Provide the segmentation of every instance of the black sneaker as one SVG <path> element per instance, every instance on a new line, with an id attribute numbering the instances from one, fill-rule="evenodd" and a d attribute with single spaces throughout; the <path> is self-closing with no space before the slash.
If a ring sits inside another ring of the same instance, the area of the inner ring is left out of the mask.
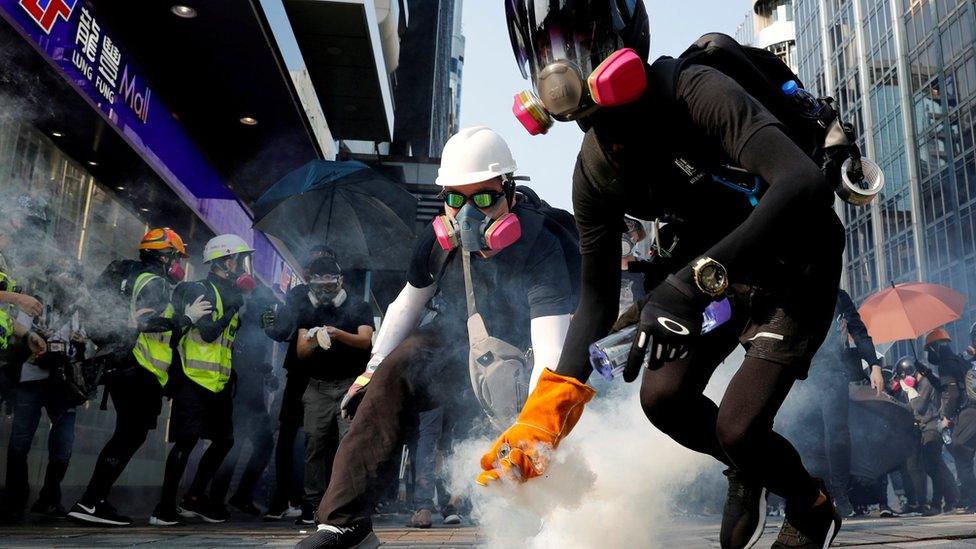
<path id="1" fill-rule="evenodd" d="M 178 513 L 176 508 L 171 506 L 165 506 L 158 504 L 155 509 L 149 520 L 149 524 L 153 526 L 184 526 L 186 523 L 182 516 Z"/>
<path id="2" fill-rule="evenodd" d="M 74 505 L 68 513 L 67 517 L 72 520 L 92 524 L 115 526 L 128 526 L 132 524 L 132 519 L 119 514 L 114 507 L 105 500 L 90 506 L 83 502 L 79 502 Z"/>
<path id="3" fill-rule="evenodd" d="M 722 549 L 746 549 L 752 547 L 759 540 L 763 533 L 767 515 L 767 490 L 757 482 L 750 479 L 735 469 L 729 468 L 724 473 L 729 483 L 727 500 L 724 507 L 720 536 L 720 541 Z"/>
<path id="4" fill-rule="evenodd" d="M 186 495 L 177 510 L 178 514 L 185 518 L 200 518 L 206 522 L 215 524 L 225 522 L 229 519 L 229 514 L 224 506 L 219 504 L 213 504 L 203 497 Z"/>
<path id="5" fill-rule="evenodd" d="M 253 516 L 260 516 L 262 511 L 251 501 L 240 498 L 232 497 L 228 502 L 230 506 L 235 508 L 245 514 Z"/>
<path id="6" fill-rule="evenodd" d="M 303 505 L 302 511 L 300 516 L 295 519 L 295 524 L 301 526 L 306 526 L 315 525 L 316 521 L 314 515 L 314 510 Z"/>
<path id="7" fill-rule="evenodd" d="M 268 507 L 267 511 L 262 516 L 263 521 L 279 521 L 285 518 L 286 514 L 289 509 L 287 505 L 279 507 L 271 506 Z"/>
<path id="8" fill-rule="evenodd" d="M 41 515 L 47 518 L 53 519 L 62 520 L 67 518 L 67 512 L 60 503 L 54 503 L 46 502 L 42 500 L 38 500 L 31 508 L 31 513 Z"/>
<path id="9" fill-rule="evenodd" d="M 895 516 L 894 512 L 889 506 L 885 504 L 881 504 L 879 508 L 879 516 L 882 518 L 890 518 Z"/>
<path id="10" fill-rule="evenodd" d="M 808 509 L 802 510 L 791 509 L 787 504 L 787 514 L 776 541 L 772 544 L 771 549 L 827 549 L 835 539 L 842 525 L 842 518 L 838 513 L 828 492 L 821 481 L 821 490 L 827 497 L 827 501 Z"/>
<path id="11" fill-rule="evenodd" d="M 367 519 L 363 519 L 345 527 L 340 527 L 322 524 L 315 533 L 310 535 L 296 545 L 294 549 L 317 549 L 324 548 L 347 549 L 374 549 L 380 546 L 379 540 L 373 531 L 371 521 Z"/>

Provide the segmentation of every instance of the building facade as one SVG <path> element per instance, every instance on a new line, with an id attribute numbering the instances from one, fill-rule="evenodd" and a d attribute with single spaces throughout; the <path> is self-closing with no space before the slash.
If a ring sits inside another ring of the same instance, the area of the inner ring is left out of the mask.
<path id="1" fill-rule="evenodd" d="M 796 37 L 794 19 L 794 0 L 753 0 L 753 7 L 739 26 L 735 34 L 736 40 L 742 44 L 765 49 L 774 53 L 795 71 L 796 67 Z"/>
<path id="2" fill-rule="evenodd" d="M 843 116 L 856 126 L 863 152 L 883 167 L 887 181 L 883 194 L 868 209 L 843 205 L 840 212 L 847 229 L 844 284 L 857 301 L 891 284 L 918 280 L 942 284 L 968 296 L 976 296 L 976 151 L 974 147 L 973 118 L 976 113 L 976 60 L 973 41 L 976 34 L 976 3 L 972 0 L 795 0 L 798 74 L 812 92 L 836 98 Z M 963 320 L 950 327 L 956 341 L 966 341 L 969 323 L 976 319 L 976 302 L 970 299 Z"/>

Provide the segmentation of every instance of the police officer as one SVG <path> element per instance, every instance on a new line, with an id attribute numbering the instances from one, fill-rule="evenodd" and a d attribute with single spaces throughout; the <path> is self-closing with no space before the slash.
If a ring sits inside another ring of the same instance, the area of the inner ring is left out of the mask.
<path id="1" fill-rule="evenodd" d="M 181 261 L 188 256 L 182 238 L 170 228 L 153 228 L 144 235 L 139 245 L 139 261 L 115 261 L 104 271 L 92 295 L 99 303 L 90 322 L 92 339 L 100 346 L 100 356 L 108 372 L 105 377 L 106 387 L 115 409 L 115 430 L 99 455 L 89 483 L 82 497 L 70 510 L 68 518 L 88 523 L 112 526 L 128 526 L 133 519 L 118 513 L 107 500 L 110 490 L 137 451 L 145 442 L 150 431 L 156 428 L 165 388 L 169 381 L 171 364 L 183 325 L 190 324 L 185 315 L 195 315 L 193 306 L 185 308 L 176 316 L 171 301 L 172 286 L 183 280 L 185 272 Z"/>
<path id="2" fill-rule="evenodd" d="M 763 532 L 766 489 L 786 499 L 786 518 L 775 547 L 825 547 L 834 539 L 841 524 L 825 485 L 808 473 L 792 444 L 772 430 L 777 411 L 795 381 L 803 378 L 830 325 L 842 267 L 844 229 L 833 209 L 834 194 L 818 164 L 788 136 L 788 128 L 736 80 L 707 64 L 664 59 L 648 67 L 649 25 L 643 1 L 609 2 L 598 0 L 562 3 L 527 0 L 506 4 L 512 42 L 524 77 L 531 79 L 539 95 L 520 94 L 518 114 L 528 129 L 541 131 L 544 111 L 557 120 L 576 120 L 586 132 L 573 177 L 573 203 L 581 239 L 583 288 L 580 306 L 574 316 L 557 370 L 530 396 L 519 419 L 482 458 L 484 483 L 505 474 L 524 480 L 543 474 L 549 453 L 573 428 L 593 391 L 581 383 L 589 377 L 588 346 L 608 333 L 616 317 L 620 285 L 619 240 L 625 214 L 646 220 L 679 219 L 683 222 L 673 272 L 646 296 L 624 379 L 642 376 L 641 404 L 652 423 L 685 447 L 709 455 L 729 467 L 729 492 L 720 537 L 723 548 L 751 547 Z M 741 343 L 747 357 L 731 381 L 720 406 L 701 394 L 715 369 Z M 702 337 L 703 310 L 723 296 L 732 300 L 732 319 Z"/>
<path id="3" fill-rule="evenodd" d="M 251 255 L 254 251 L 240 236 L 225 234 L 213 238 L 205 246 L 202 260 L 211 267 L 207 279 L 198 282 L 180 284 L 173 293 L 177 309 L 186 304 L 201 306 L 190 319 L 193 325 L 186 332 L 179 345 L 182 362 L 182 374 L 174 391 L 170 431 L 170 440 L 174 445 L 167 458 L 161 498 L 150 520 L 150 525 L 171 526 L 182 522 L 181 518 L 198 517 L 209 523 L 225 522 L 229 515 L 222 501 L 209 501 L 205 495 L 208 486 L 233 445 L 232 350 L 239 324 L 239 311 L 243 304 L 243 292 L 254 290 L 255 284 L 251 268 Z M 180 505 L 176 508 L 176 493 L 190 455 L 200 438 L 211 441 L 201 460 L 193 480 Z"/>

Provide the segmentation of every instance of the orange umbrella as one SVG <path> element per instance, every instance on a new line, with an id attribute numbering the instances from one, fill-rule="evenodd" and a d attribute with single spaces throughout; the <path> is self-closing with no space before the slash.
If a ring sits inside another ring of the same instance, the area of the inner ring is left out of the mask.
<path id="1" fill-rule="evenodd" d="M 944 286 L 924 283 L 907 283 L 897 285 L 870 296 L 862 305 L 859 312 L 873 340 L 877 344 L 903 340 L 912 340 L 948 323 L 960 319 L 967 297 Z"/>

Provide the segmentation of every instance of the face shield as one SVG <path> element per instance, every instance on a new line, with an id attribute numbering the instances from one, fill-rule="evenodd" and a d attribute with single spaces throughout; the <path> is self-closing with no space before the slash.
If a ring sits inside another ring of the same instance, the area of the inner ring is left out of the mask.
<path id="1" fill-rule="evenodd" d="M 341 292 L 343 284 L 343 276 L 340 274 L 321 274 L 317 275 L 312 275 L 309 280 L 309 290 L 314 300 L 313 302 L 320 304 L 333 304 Z"/>

